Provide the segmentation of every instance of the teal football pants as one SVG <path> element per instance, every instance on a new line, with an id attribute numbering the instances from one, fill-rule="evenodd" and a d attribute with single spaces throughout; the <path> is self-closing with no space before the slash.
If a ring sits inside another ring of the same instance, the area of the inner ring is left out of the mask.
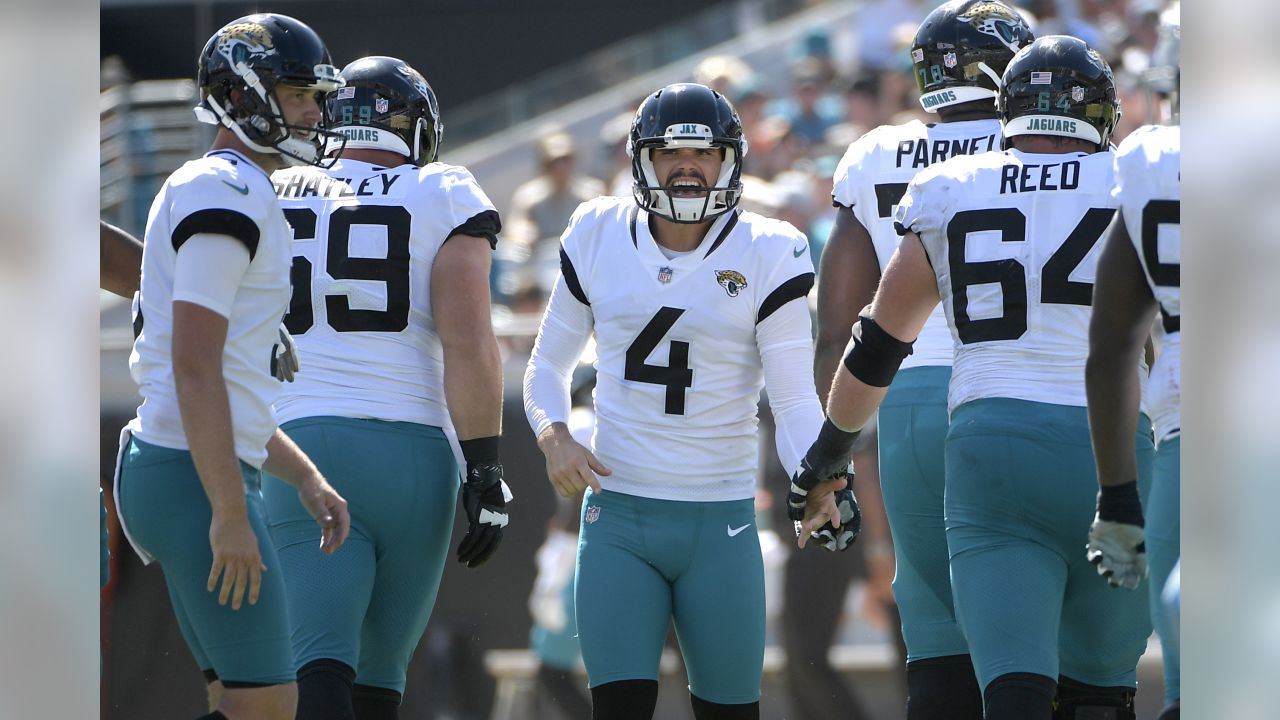
<path id="1" fill-rule="evenodd" d="M 882 494 L 894 544 L 896 571 L 893 586 L 909 661 L 967 654 L 969 649 L 955 619 L 944 516 L 945 466 L 944 448 L 948 426 L 947 393 L 952 368 L 943 366 L 908 368 L 898 373 L 880 407 L 878 425 L 879 466 Z"/>
<path id="2" fill-rule="evenodd" d="M 334 488 L 347 500 L 352 529 L 343 546 L 332 555 L 324 555 L 319 549 L 320 528 L 302 506 L 294 488 L 271 476 L 263 489 L 271 519 L 271 531 L 287 585 L 293 647 L 299 668 L 317 659 L 335 659 L 356 669 L 356 683 L 404 692 L 407 667 L 433 609 L 450 543 L 459 483 L 458 464 L 441 428 L 417 424 L 336 417 L 311 417 L 287 422 L 281 427 L 312 460 Z"/>
<path id="3" fill-rule="evenodd" d="M 947 535 L 957 618 L 966 637 L 981 687 L 1007 672 L 1036 673 L 1056 680 L 1060 674 L 1080 682 L 1101 686 L 1136 686 L 1136 666 L 1151 632 L 1145 584 L 1136 592 L 1122 592 L 1110 587 L 1086 558 L 1087 533 L 1095 513 L 1097 489 L 1086 408 L 990 397 L 965 403 L 953 412 L 946 448 L 947 495 L 946 500 Z M 1153 451 L 1150 422 L 1143 416 L 1136 438 L 1140 491 L 1145 498 L 1150 487 Z"/>
<path id="4" fill-rule="evenodd" d="M 593 493 L 588 489 L 583 506 L 575 587 L 578 632 L 590 687 L 621 680 L 658 680 L 660 655 L 673 619 L 689 679 L 690 693 L 704 700 L 722 704 L 745 704 L 759 701 L 763 662 L 765 622 L 763 564 L 752 499 L 716 502 L 697 502 L 651 499 L 615 492 Z"/>
<path id="5" fill-rule="evenodd" d="M 1166 704 L 1180 698 L 1180 656 L 1176 628 L 1170 626 L 1174 620 L 1164 608 L 1162 594 L 1169 576 L 1180 556 L 1180 435 L 1161 442 L 1155 454 L 1155 475 L 1146 510 L 1146 542 L 1150 570 L 1149 591 L 1149 606 L 1156 630 L 1162 640 L 1162 649 Z"/>
<path id="6" fill-rule="evenodd" d="M 266 567 L 257 604 L 249 604 L 247 597 L 239 610 L 217 604 L 219 587 L 212 592 L 205 589 L 213 560 L 209 537 L 212 510 L 188 451 L 159 447 L 132 437 L 124 454 L 117 501 L 121 519 L 133 540 L 160 563 L 180 630 L 201 670 L 213 670 L 223 683 L 278 684 L 293 682 L 297 675 L 290 646 L 284 575 L 272 545 L 264 510 L 258 470 L 241 462 L 248 518 L 258 541 L 262 561 Z"/>

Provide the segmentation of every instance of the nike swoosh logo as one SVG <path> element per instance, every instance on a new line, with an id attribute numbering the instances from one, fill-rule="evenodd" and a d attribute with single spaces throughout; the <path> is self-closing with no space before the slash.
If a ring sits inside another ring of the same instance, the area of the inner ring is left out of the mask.
<path id="1" fill-rule="evenodd" d="M 807 245 L 802 244 L 793 250 L 793 257 L 797 258 L 801 256 L 807 248 Z"/>
<path id="2" fill-rule="evenodd" d="M 744 525 L 737 528 L 726 526 L 728 536 L 733 537 L 737 535 L 747 528 L 752 524 L 750 523 Z"/>
<path id="3" fill-rule="evenodd" d="M 238 192 L 243 195 L 247 195 L 249 190 L 247 184 L 243 186 L 238 186 L 229 182 L 223 179 L 222 182 Z"/>

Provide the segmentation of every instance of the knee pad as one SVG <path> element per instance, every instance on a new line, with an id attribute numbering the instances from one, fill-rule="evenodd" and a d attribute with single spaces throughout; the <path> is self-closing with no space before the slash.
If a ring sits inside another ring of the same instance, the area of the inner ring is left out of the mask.
<path id="1" fill-rule="evenodd" d="M 1104 687 L 1085 684 L 1066 677 L 1060 677 L 1057 696 L 1054 702 L 1054 711 L 1053 720 L 1137 720 L 1134 707 L 1135 689 L 1128 687 Z"/>
<path id="2" fill-rule="evenodd" d="M 984 709 L 982 692 L 977 682 L 970 655 L 954 655 L 917 660 L 907 663 L 906 670 L 908 690 L 907 707 L 907 720 L 983 720 Z"/>
<path id="3" fill-rule="evenodd" d="M 356 684 L 353 690 L 353 702 L 356 720 L 398 720 L 398 711 L 402 701 L 402 695 L 397 691 L 387 688 Z"/>
<path id="4" fill-rule="evenodd" d="M 355 674 L 354 670 L 344 663 L 330 659 L 319 659 L 305 664 L 298 672 L 298 688 L 297 717 L 319 720 L 356 720 L 356 715 L 352 703 L 352 690 Z"/>
<path id="5" fill-rule="evenodd" d="M 721 704 L 708 701 L 691 694 L 690 698 L 694 714 L 696 720 L 759 720 L 759 702 L 739 704 Z"/>
<path id="6" fill-rule="evenodd" d="M 622 680 L 603 684 L 592 688 L 592 720 L 652 720 L 658 693 L 658 682 L 650 680 Z"/>
<path id="7" fill-rule="evenodd" d="M 1056 720 L 1053 709 L 1056 684 L 1052 678 L 1032 673 L 1008 673 L 997 678 L 988 685 L 984 693 L 986 720 Z"/>

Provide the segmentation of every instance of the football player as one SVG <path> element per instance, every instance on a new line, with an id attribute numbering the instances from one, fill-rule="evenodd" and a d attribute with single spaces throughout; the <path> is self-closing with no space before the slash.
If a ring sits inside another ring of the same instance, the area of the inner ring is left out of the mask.
<path id="1" fill-rule="evenodd" d="M 278 428 L 272 406 L 281 385 L 272 375 L 279 343 L 278 325 L 289 300 L 290 229 L 277 203 L 268 173 L 285 162 L 318 162 L 323 120 L 320 99 L 343 84 L 320 38 L 306 24 L 279 14 L 254 14 L 234 21 L 212 35 L 199 57 L 200 119 L 219 125 L 211 150 L 203 158 L 186 163 L 169 177 L 152 204 L 143 246 L 141 287 L 134 304 L 135 343 L 129 364 L 144 401 L 122 434 L 115 495 L 126 536 L 145 561 L 159 560 L 183 635 L 210 685 L 211 718 L 250 717 L 283 720 L 294 718 L 297 698 L 283 575 L 269 539 L 260 487 L 261 469 L 288 480 L 311 518 L 322 526 L 320 548 L 330 554 L 342 544 L 350 526 L 344 502 L 307 457 Z"/>
<path id="2" fill-rule="evenodd" d="M 299 685 L 299 717 L 315 720 L 396 718 L 405 687 L 407 667 L 434 605 L 449 548 L 460 474 L 448 437 L 456 430 L 467 468 L 461 494 L 470 529 L 457 550 L 458 560 L 477 567 L 497 550 L 507 519 L 499 451 L 502 380 L 499 351 L 490 320 L 489 269 L 501 222 L 493 205 L 466 168 L 436 162 L 443 130 L 437 98 L 422 74 L 398 58 L 372 56 L 356 60 L 341 70 L 346 85 L 328 98 L 328 113 L 347 143 L 338 160 L 324 170 L 307 167 L 279 170 L 272 178 L 293 234 L 293 294 L 286 323 L 306 360 L 306 368 L 275 404 L 284 431 L 312 458 L 349 502 L 353 530 L 342 556 L 326 557 L 310 539 L 308 512 L 284 483 L 268 480 L 264 491 L 280 565 L 286 579 Z"/>
<path id="3" fill-rule="evenodd" d="M 1107 145 L 1119 112 L 1111 70 L 1099 54 L 1077 38 L 1049 35 L 1018 51 L 1005 70 L 998 99 L 1006 151 L 957 157 L 924 170 L 913 179 L 893 215 L 905 237 L 886 269 L 872 306 L 860 317 L 828 402 L 829 424 L 844 437 L 809 451 L 818 465 L 846 449 L 878 404 L 940 298 L 957 347 L 949 390 L 950 425 L 946 440 L 946 529 L 957 621 L 968 643 L 989 720 L 1063 720 L 1101 716 L 1132 719 L 1136 666 L 1151 628 L 1143 600 L 1108 590 L 1080 552 L 1094 508 L 1096 486 L 1085 403 L 1084 370 L 1097 244 L 1114 213 L 1112 156 Z M 1146 488 L 1152 452 L 1149 422 L 1139 420 L 1128 451 L 1137 455 L 1138 481 Z M 1145 369 L 1136 357 L 1126 370 L 1138 378 Z"/>
<path id="4" fill-rule="evenodd" d="M 1114 198 L 1120 208 L 1100 257 L 1094 299 L 1086 377 L 1091 433 L 1101 488 L 1087 554 L 1111 584 L 1135 590 L 1145 576 L 1149 556 L 1151 576 L 1148 586 L 1150 613 L 1162 643 L 1166 708 L 1160 720 L 1171 720 L 1180 714 L 1180 667 L 1176 621 L 1166 612 L 1161 596 L 1180 553 L 1180 127 L 1146 125 L 1127 136 L 1116 153 Z M 1161 350 L 1147 383 L 1147 396 L 1155 428 L 1156 449 L 1153 482 L 1144 516 L 1132 448 L 1125 442 L 1137 424 L 1141 391 L 1138 380 L 1123 370 L 1143 349 L 1143 343 L 1158 311 L 1164 333 Z M 1176 33 L 1176 24 L 1161 29 Z M 1175 84 L 1172 108 L 1177 108 Z M 1170 73 L 1176 77 L 1176 59 Z"/>
<path id="5" fill-rule="evenodd" d="M 669 624 L 674 621 L 688 673 L 693 711 L 698 720 L 758 718 L 764 643 L 763 565 L 754 514 L 754 480 L 757 470 L 757 398 L 765 385 L 777 420 L 777 448 L 784 465 L 792 470 L 823 421 L 812 378 L 812 339 L 806 298 L 815 277 L 805 236 L 788 224 L 739 210 L 742 160 L 747 148 L 738 116 L 724 96 L 703 85 L 674 83 L 649 95 L 639 107 L 629 137 L 635 200 L 605 196 L 579 206 L 562 237 L 561 274 L 546 310 L 524 380 L 526 410 L 555 489 L 565 497 L 589 486 L 582 508 L 576 591 L 578 631 L 592 695 L 594 718 L 651 719 L 658 694 L 659 660 Z M 596 425 L 589 449 L 572 440 L 568 427 L 570 374 L 593 332 L 597 343 Z M 845 490 L 815 494 L 810 530 L 822 525 L 820 542 L 834 549 L 847 547 L 857 533 L 853 497 Z M 844 487 L 840 479 L 824 484 L 824 491 Z M 835 473 L 821 467 L 823 480 Z"/>
<path id="6" fill-rule="evenodd" d="M 838 217 L 818 274 L 818 327 L 815 374 L 820 388 L 829 388 L 847 339 L 860 310 L 870 303 L 882 273 L 899 243 L 891 212 L 918 171 L 957 154 L 974 154 L 1001 149 L 1001 130 L 995 102 L 1002 74 L 1014 53 L 1031 42 L 1033 34 L 1017 11 L 993 0 L 953 0 L 932 11 L 919 26 L 910 50 L 923 108 L 939 117 L 937 124 L 914 120 L 903 125 L 878 127 L 851 145 L 836 170 L 832 191 Z M 944 442 L 948 426 L 947 397 L 954 343 L 940 306 L 930 316 L 879 409 L 878 430 L 881 487 L 891 535 L 896 572 L 893 583 L 907 649 L 908 720 L 982 720 L 983 707 L 968 648 L 954 615 L 943 514 L 944 480 Z M 840 608 L 840 588 L 832 588 L 826 625 L 833 625 Z M 865 510 L 871 493 L 859 491 Z"/>

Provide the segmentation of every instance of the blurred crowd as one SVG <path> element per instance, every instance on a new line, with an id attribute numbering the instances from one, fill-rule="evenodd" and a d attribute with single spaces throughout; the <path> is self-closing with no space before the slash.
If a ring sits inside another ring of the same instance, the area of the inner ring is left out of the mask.
<path id="1" fill-rule="evenodd" d="M 803 37 L 789 52 L 789 67 L 779 83 L 734 55 L 708 56 L 693 69 L 692 80 L 725 93 L 741 117 L 749 148 L 744 165 L 744 209 L 788 221 L 808 236 L 816 263 L 833 225 L 835 213 L 830 201 L 832 176 L 848 144 L 879 125 L 934 119 L 920 108 L 908 50 L 919 21 L 940 2 L 932 0 L 866 0 L 852 26 L 814 30 Z M 551 129 L 538 140 L 539 174 L 518 188 L 505 206 L 497 197 L 505 228 L 495 259 L 493 289 L 498 312 L 541 313 L 559 271 L 558 240 L 577 204 L 600 194 L 631 195 L 631 163 L 625 151 L 633 113 L 629 110 L 603 125 L 595 146 L 576 145 L 568 134 Z M 1082 38 L 1104 55 L 1114 70 L 1124 112 L 1112 139 L 1117 144 L 1134 128 L 1156 120 L 1156 102 L 1147 80 L 1157 42 L 1162 0 L 1013 0 L 1037 35 L 1068 34 Z M 528 340 L 513 340 L 522 347 Z"/>

